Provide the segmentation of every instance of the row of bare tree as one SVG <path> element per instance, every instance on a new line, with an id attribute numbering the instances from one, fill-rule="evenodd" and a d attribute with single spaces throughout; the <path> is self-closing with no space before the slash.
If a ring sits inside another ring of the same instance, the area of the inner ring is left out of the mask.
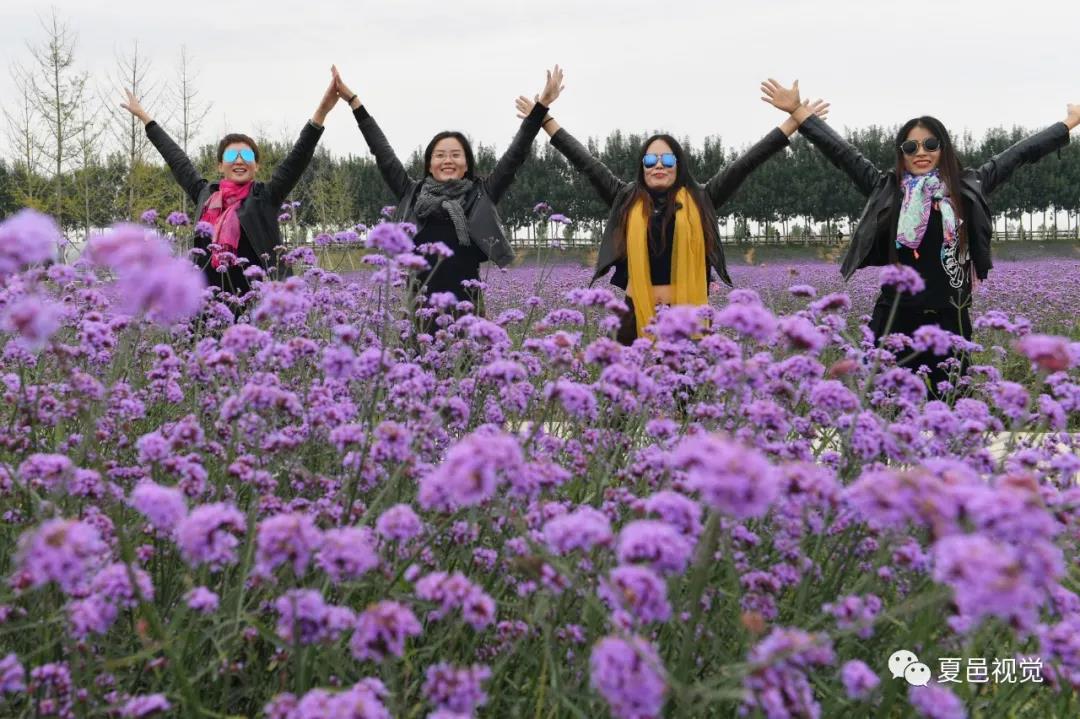
<path id="1" fill-rule="evenodd" d="M 3 103 L 5 156 L 11 159 L 11 168 L 5 168 L 3 180 L 8 201 L 17 206 L 29 206 L 50 211 L 63 226 L 93 226 L 94 204 L 100 196 L 100 170 L 108 165 L 127 167 L 122 179 L 124 216 L 133 217 L 140 206 L 140 177 L 153 169 L 147 166 L 156 162 L 141 124 L 114 101 L 126 90 L 164 110 L 172 133 L 185 150 L 192 148 L 211 106 L 199 97 L 197 69 L 185 47 L 180 48 L 170 81 L 158 79 L 137 40 L 115 58 L 115 66 L 104 84 L 95 84 L 77 62 L 78 36 L 55 11 L 40 18 L 40 37 L 27 43 L 25 60 L 10 67 L 16 95 Z M 181 195 L 176 200 L 186 210 L 187 199 Z"/>

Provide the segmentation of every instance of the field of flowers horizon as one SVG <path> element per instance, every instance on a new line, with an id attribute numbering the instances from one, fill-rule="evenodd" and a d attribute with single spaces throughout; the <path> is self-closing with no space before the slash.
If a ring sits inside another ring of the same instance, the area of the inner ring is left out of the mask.
<path id="1" fill-rule="evenodd" d="M 622 302 L 604 283 L 588 288 L 589 268 L 553 261 L 484 273 L 486 318 L 440 294 L 423 302 L 404 289 L 420 263 L 406 228 L 386 222 L 353 234 L 370 252 L 363 271 L 316 267 L 317 248 L 291 252 L 292 277 L 277 280 L 249 268 L 255 289 L 244 298 L 210 291 L 188 255 L 190 227 L 121 225 L 90 239 L 80 259 L 55 263 L 59 232 L 49 218 L 26 210 L 0 223 L 0 512 L 0 717 L 269 717 L 273 719 L 532 717 L 828 717 L 1072 717 L 1080 713 L 1080 289 L 1080 259 L 1001 260 L 975 295 L 975 342 L 929 330 L 875 349 L 865 325 L 880 274 L 866 269 L 845 285 L 833 263 L 783 261 L 731 267 L 737 290 L 715 287 L 708 307 L 661 311 L 647 339 L 625 348 L 611 340 Z M 951 348 L 970 353 L 971 367 L 934 400 L 923 376 L 896 365 L 911 351 Z"/>

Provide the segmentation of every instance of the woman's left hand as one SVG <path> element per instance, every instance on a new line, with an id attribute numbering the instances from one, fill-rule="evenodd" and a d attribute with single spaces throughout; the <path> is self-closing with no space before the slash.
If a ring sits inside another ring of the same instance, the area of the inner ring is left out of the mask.
<path id="1" fill-rule="evenodd" d="M 556 64 L 552 70 L 547 71 L 547 77 L 545 85 L 539 96 L 538 101 L 548 107 L 557 99 L 564 88 L 563 81 L 563 70 Z"/>
<path id="2" fill-rule="evenodd" d="M 531 113 L 536 101 L 535 99 L 531 100 L 524 96 L 519 96 L 515 101 L 517 112 L 517 117 L 520 119 L 524 119 Z"/>

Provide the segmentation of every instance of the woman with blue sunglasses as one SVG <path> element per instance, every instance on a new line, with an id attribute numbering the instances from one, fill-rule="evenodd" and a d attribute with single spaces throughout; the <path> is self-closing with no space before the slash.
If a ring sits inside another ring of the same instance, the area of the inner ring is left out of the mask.
<path id="1" fill-rule="evenodd" d="M 1066 119 L 1003 150 L 978 168 L 963 168 L 945 125 L 931 115 L 911 119 L 900 128 L 894 142 L 895 165 L 881 171 L 823 121 L 815 118 L 803 124 L 799 131 L 852 180 L 868 200 L 842 262 L 841 271 L 846 281 L 859 268 L 894 264 L 915 269 L 925 286 L 915 293 L 884 285 L 874 305 L 869 327 L 876 343 L 887 333 L 912 337 L 921 327 L 935 326 L 969 340 L 972 335 L 970 304 L 977 279 L 985 279 L 992 267 L 991 248 L 992 223 L 986 196 L 1002 184 L 1022 165 L 1035 162 L 1069 143 L 1070 131 L 1080 124 L 1080 105 L 1068 105 Z M 939 348 L 914 352 L 907 348 L 898 349 L 902 365 L 914 370 L 927 366 L 930 396 L 946 397 L 966 365 L 966 356 L 956 364 L 960 371 L 952 375 L 940 365 L 956 353 Z M 771 78 L 761 84 L 763 100 L 786 112 L 798 101 Z"/>
<path id="2" fill-rule="evenodd" d="M 241 298 L 250 290 L 249 275 L 260 273 L 247 268 L 258 267 L 265 273 L 286 274 L 278 256 L 282 243 L 278 220 L 282 203 L 296 184 L 312 158 L 323 129 L 326 116 L 339 99 L 335 84 L 331 81 L 312 117 L 305 125 L 291 151 L 275 168 L 270 180 L 266 183 L 255 181 L 259 166 L 259 150 L 253 138 L 239 133 L 229 133 L 217 145 L 218 168 L 222 178 L 212 181 L 203 178 L 189 157 L 149 115 L 132 93 L 127 92 L 127 101 L 121 105 L 142 122 L 148 137 L 165 161 L 177 182 L 196 207 L 194 216 L 212 228 L 209 237 L 197 235 L 195 243 L 197 248 L 208 255 L 202 265 L 209 284 Z"/>
<path id="3" fill-rule="evenodd" d="M 610 283 L 626 291 L 627 312 L 616 338 L 626 346 L 642 336 L 658 305 L 706 305 L 710 271 L 715 269 L 722 281 L 731 286 L 718 236 L 718 211 L 756 167 L 788 145 L 788 137 L 812 114 L 826 115 L 828 105 L 820 100 L 812 104 L 800 102 L 787 120 L 703 185 L 694 180 L 686 154 L 674 137 L 663 133 L 649 137 L 643 145 L 635 182 L 621 180 L 548 114 L 542 123 L 553 144 L 579 172 L 583 173 L 610 208 L 594 272 L 593 282 L 615 267 Z M 530 115 L 535 104 L 524 96 L 517 98 L 518 117 Z M 798 95 L 797 82 L 792 91 Z"/>

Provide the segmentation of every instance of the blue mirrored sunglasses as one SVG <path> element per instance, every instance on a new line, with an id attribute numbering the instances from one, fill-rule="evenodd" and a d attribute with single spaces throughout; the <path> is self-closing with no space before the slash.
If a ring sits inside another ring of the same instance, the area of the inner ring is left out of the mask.
<path id="1" fill-rule="evenodd" d="M 255 154 L 253 150 L 249 148 L 245 148 L 238 150 L 235 148 L 229 148 L 224 151 L 222 157 L 222 161 L 228 163 L 235 162 L 238 156 L 246 163 L 251 163 L 255 161 Z"/>
<path id="2" fill-rule="evenodd" d="M 675 167 L 677 161 L 676 156 L 672 153 L 664 153 L 660 155 L 653 153 L 648 153 L 643 156 L 642 164 L 647 169 L 651 168 L 660 163 L 666 168 L 670 168 Z"/>

